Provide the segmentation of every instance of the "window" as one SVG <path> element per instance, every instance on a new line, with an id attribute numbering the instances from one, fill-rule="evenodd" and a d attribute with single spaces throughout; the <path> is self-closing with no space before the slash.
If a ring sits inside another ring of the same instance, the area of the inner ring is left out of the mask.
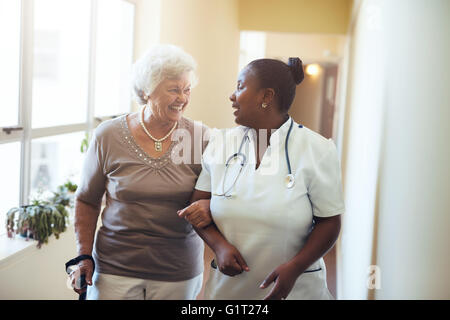
<path id="1" fill-rule="evenodd" d="M 56 191 L 56 187 L 69 180 L 78 184 L 83 158 L 80 148 L 83 139 L 100 121 L 131 111 L 130 75 L 133 53 L 134 23 L 134 4 L 130 0 L 36 0 L 32 1 L 0 0 L 0 42 L 1 46 L 0 73 L 0 155 L 1 180 L 0 189 L 0 224 L 4 224 L 6 213 L 11 207 L 27 204 L 37 193 Z M 4 228 L 0 228 L 0 235 L 5 233 Z"/>
<path id="2" fill-rule="evenodd" d="M 20 19 L 21 13 L 20 1 L 14 0 L 2 0 L 0 3 L 0 46 L 1 50 L 0 69 L 0 109 L 1 113 L 0 120 L 0 127 L 7 126 L 16 126 L 18 122 L 19 90 L 20 62 Z"/>
<path id="3" fill-rule="evenodd" d="M 34 7 L 33 60 L 32 101 L 33 106 L 32 123 L 32 128 L 47 127 L 72 123 L 86 122 L 88 92 L 90 4 L 90 0 L 37 0 Z"/>
<path id="4" fill-rule="evenodd" d="M 21 154 L 21 146 L 20 142 L 13 142 L 11 143 L 0 144 L 0 154 L 2 155 L 0 158 L 0 168 L 2 168 L 0 188 L 0 210 L 1 225 L 0 234 L 5 233 L 5 221 L 6 213 L 9 209 L 18 205 L 20 200 L 20 182 L 21 174 L 20 176 L 21 160 L 20 162 Z"/>
<path id="5" fill-rule="evenodd" d="M 128 36 L 133 30 L 134 8 L 130 3 L 117 0 L 102 0 L 98 2 L 98 16 L 96 50 L 97 59 L 95 76 L 95 116 L 100 117 L 107 115 L 124 113 L 128 111 L 131 98 L 131 73 L 132 51 L 128 49 L 133 46 L 133 38 Z M 111 15 L 115 15 L 115 19 L 111 19 Z"/>
<path id="6" fill-rule="evenodd" d="M 68 179 L 77 183 L 79 182 L 80 166 L 83 160 L 83 155 L 80 151 L 80 145 L 84 136 L 84 132 L 77 132 L 67 134 L 51 136 L 32 140 L 31 149 L 30 186 L 30 196 L 37 194 L 41 190 L 56 190 L 57 186 L 65 183 Z"/>

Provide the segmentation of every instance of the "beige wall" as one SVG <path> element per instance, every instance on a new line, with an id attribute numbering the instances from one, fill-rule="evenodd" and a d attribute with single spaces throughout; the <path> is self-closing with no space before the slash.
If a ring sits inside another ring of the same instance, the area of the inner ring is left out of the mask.
<path id="1" fill-rule="evenodd" d="M 315 35 L 296 33 L 266 32 L 266 57 L 286 57 L 294 55 L 300 56 L 304 62 L 339 62 L 346 37 L 337 33 L 345 33 L 350 15 L 351 0 L 289 1 L 265 1 L 263 6 L 260 1 L 246 0 L 216 0 L 212 1 L 198 0 L 181 1 L 177 0 L 137 0 L 136 19 L 135 57 L 139 57 L 148 47 L 155 43 L 172 43 L 180 46 L 193 55 L 198 63 L 199 85 L 193 90 L 191 103 L 185 114 L 189 118 L 202 121 L 212 127 L 226 127 L 235 126 L 228 97 L 234 90 L 238 72 L 239 54 L 239 30 L 250 29 L 249 25 L 256 21 L 260 23 L 256 29 L 267 31 L 311 32 L 314 28 Z M 291 25 L 281 27 L 285 21 L 291 21 Z M 323 32 L 335 34 L 319 34 Z M 266 18 L 270 13 L 270 19 Z"/>
<path id="2" fill-rule="evenodd" d="M 151 45 L 158 42 L 175 44 L 183 48 L 195 58 L 198 64 L 198 72 L 199 82 L 197 87 L 193 89 L 191 102 L 185 114 L 188 118 L 201 121 L 211 127 L 230 127 L 235 125 L 228 96 L 234 91 L 238 70 L 239 49 L 238 0 L 217 0 L 213 1 L 195 0 L 184 1 L 174 0 L 141 0 L 137 7 L 136 42 L 135 42 L 137 58 Z M 159 36 L 154 32 L 159 29 Z"/>
<path id="3" fill-rule="evenodd" d="M 296 33 L 266 32 L 266 56 L 273 58 L 286 58 L 292 56 L 299 56 L 304 63 L 325 62 L 331 62 L 338 63 L 342 58 L 347 35 L 341 35 L 310 34 Z"/>
<path id="4" fill-rule="evenodd" d="M 346 34 L 351 12 L 352 0 L 292 0 L 239 0 L 239 26 L 241 30 L 253 30 L 283 32 L 312 33 Z"/>
<path id="5" fill-rule="evenodd" d="M 345 46 L 347 39 L 346 35 L 305 34 L 299 33 L 290 33 L 266 32 L 266 57 L 280 59 L 287 61 L 288 57 L 299 57 L 305 65 L 309 63 L 321 63 L 325 64 L 330 63 L 340 64 L 343 58 Z M 290 111 L 291 116 L 298 122 L 319 133 L 320 128 L 323 88 L 324 90 L 324 74 L 323 69 L 318 75 L 314 76 L 306 75 L 304 81 L 297 87 L 296 96 Z"/>
<path id="6" fill-rule="evenodd" d="M 134 50 L 134 56 L 135 60 L 141 56 L 148 48 L 155 44 L 159 43 L 161 24 L 161 18 L 160 14 L 161 10 L 161 0 L 135 0 L 136 5 L 135 8 L 135 27 Z"/>
<path id="7" fill-rule="evenodd" d="M 303 125 L 316 132 L 320 131 L 321 112 L 322 102 L 322 97 L 324 86 L 324 73 L 322 69 L 319 75 L 313 76 L 306 75 L 302 83 L 298 87 L 297 85 L 296 95 L 290 110 L 289 113 L 295 121 Z"/>

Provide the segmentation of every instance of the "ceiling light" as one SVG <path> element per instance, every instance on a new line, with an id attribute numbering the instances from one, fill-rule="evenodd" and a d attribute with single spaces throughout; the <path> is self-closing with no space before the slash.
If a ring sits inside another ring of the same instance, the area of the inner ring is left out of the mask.
<path id="1" fill-rule="evenodd" d="M 319 74 L 320 72 L 320 66 L 317 64 L 308 64 L 306 67 L 306 73 L 311 76 L 315 76 Z"/>

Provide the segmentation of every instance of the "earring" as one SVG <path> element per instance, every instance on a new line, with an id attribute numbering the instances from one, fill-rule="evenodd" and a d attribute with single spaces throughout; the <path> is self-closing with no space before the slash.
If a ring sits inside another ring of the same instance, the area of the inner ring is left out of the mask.
<path id="1" fill-rule="evenodd" d="M 262 105 L 262 108 L 265 108 L 269 105 L 266 103 L 262 103 L 261 107 Z"/>

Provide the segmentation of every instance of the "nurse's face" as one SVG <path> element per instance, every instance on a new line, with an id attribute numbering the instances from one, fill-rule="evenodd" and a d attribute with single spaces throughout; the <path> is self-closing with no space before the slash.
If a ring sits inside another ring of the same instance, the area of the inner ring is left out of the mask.
<path id="1" fill-rule="evenodd" d="M 263 101 L 264 91 L 259 86 L 259 84 L 254 74 L 250 68 L 246 67 L 241 72 L 238 77 L 236 90 L 230 97 L 232 104 L 232 108 L 236 109 L 233 113 L 235 117 L 235 122 L 240 125 L 254 128 L 262 115 L 261 105 Z"/>

